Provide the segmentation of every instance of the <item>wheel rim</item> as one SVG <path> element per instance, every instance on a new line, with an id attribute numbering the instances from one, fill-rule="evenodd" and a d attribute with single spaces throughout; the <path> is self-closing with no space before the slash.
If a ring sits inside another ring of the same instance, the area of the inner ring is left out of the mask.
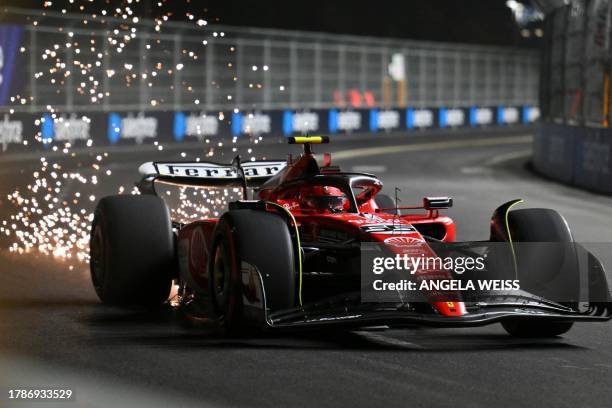
<path id="1" fill-rule="evenodd" d="M 102 287 L 104 280 L 105 273 L 104 260 L 104 248 L 101 228 L 97 225 L 94 230 L 90 244 L 90 260 L 92 279 L 95 288 L 98 289 Z"/>
<path id="2" fill-rule="evenodd" d="M 215 248 L 213 274 L 213 284 L 215 297 L 217 301 L 217 305 L 220 312 L 223 311 L 226 298 L 227 289 L 228 287 L 229 271 L 226 264 L 225 249 L 223 243 L 221 243 Z"/>

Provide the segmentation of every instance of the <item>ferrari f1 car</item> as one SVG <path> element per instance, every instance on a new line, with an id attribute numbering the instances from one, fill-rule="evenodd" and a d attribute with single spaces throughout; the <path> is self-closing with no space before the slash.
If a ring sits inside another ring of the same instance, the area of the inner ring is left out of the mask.
<path id="1" fill-rule="evenodd" d="M 570 290 L 588 289 L 593 298 L 585 303 L 577 296 L 550 299 L 527 291 L 483 292 L 471 297 L 455 292 L 452 297 L 428 296 L 418 300 L 399 297 L 378 302 L 363 301 L 363 280 L 360 264 L 364 244 L 376 244 L 390 255 L 402 253 L 402 243 L 417 243 L 420 251 L 430 254 L 453 251 L 474 251 L 474 245 L 455 241 L 455 223 L 441 212 L 452 205 L 452 199 L 441 197 L 425 198 L 421 207 L 400 207 L 388 196 L 379 194 L 383 183 L 371 174 L 343 172 L 331 163 L 331 156 L 327 153 L 320 165 L 312 151 L 312 144 L 328 143 L 326 136 L 290 137 L 290 143 L 303 145 L 304 150 L 299 159 L 241 162 L 239 156 L 229 165 L 204 162 L 148 162 L 139 167 L 142 178 L 137 184 L 142 194 L 104 197 L 97 205 L 91 231 L 90 260 L 92 282 L 100 299 L 106 304 L 154 306 L 167 302 L 173 281 L 179 290 L 174 302 L 190 316 L 215 322 L 229 332 L 249 325 L 271 330 L 334 327 L 405 327 L 417 325 L 444 327 L 476 326 L 499 322 L 513 336 L 554 336 L 567 332 L 575 321 L 608 321 L 612 312 L 609 290 L 602 264 L 588 252 L 585 267 L 570 270 Z M 495 243 L 511 248 L 511 258 L 496 263 L 512 264 L 517 272 L 533 254 L 518 250 L 519 243 L 574 243 L 569 227 L 560 214 L 551 209 L 514 209 L 519 199 L 499 206 L 492 214 L 490 240 L 479 244 Z M 244 199 L 235 201 L 217 218 L 208 218 L 185 224 L 171 220 L 166 203 L 155 194 L 158 183 L 200 188 L 231 187 L 240 189 Z M 559 255 L 538 257 L 538 271 L 545 269 L 552 282 L 560 266 Z M 584 278 L 578 276 L 580 270 L 587 270 Z"/>

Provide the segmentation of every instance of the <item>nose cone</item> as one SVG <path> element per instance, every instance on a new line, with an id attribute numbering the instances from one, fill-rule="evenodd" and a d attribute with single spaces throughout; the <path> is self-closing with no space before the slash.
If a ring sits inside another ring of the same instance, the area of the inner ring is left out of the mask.
<path id="1" fill-rule="evenodd" d="M 449 302 L 433 302 L 432 305 L 441 315 L 452 317 L 450 316 L 462 316 L 468 313 L 467 312 L 464 302 L 453 302 L 447 301 Z"/>

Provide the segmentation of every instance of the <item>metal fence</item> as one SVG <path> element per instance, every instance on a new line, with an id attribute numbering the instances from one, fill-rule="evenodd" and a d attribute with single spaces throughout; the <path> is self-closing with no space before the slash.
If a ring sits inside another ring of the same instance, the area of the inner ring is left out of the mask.
<path id="1" fill-rule="evenodd" d="M 612 17 L 611 1 L 607 0 L 573 0 L 569 5 L 557 9 L 546 18 L 546 43 L 542 67 L 541 97 L 540 101 L 543 118 L 560 123 L 601 127 L 608 127 L 610 118 L 610 75 L 612 68 L 610 62 L 611 55 L 610 40 Z"/>
<path id="2" fill-rule="evenodd" d="M 557 180 L 607 194 L 612 193 L 612 130 L 610 126 L 610 97 L 612 90 L 610 80 L 612 72 L 612 0 L 573 0 L 549 13 L 545 21 L 545 45 L 542 63 L 540 109 L 543 122 L 534 141 L 533 165 L 536 170 Z"/>
<path id="3" fill-rule="evenodd" d="M 131 34 L 125 27 L 117 30 L 125 21 L 107 18 L 104 24 L 94 20 L 84 27 L 82 17 L 47 14 L 44 18 L 19 9 L 7 9 L 8 13 L 29 18 L 26 28 L 25 74 L 27 78 L 25 94 L 33 96 L 33 104 L 0 107 L 0 111 L 46 111 L 48 105 L 65 112 L 78 111 L 220 110 L 235 109 L 311 109 L 349 106 L 378 107 L 445 107 L 538 105 L 539 56 L 537 52 L 510 48 L 473 46 L 263 29 L 250 29 L 212 25 L 196 30 L 193 24 L 166 23 L 162 32 L 156 32 L 152 21 L 142 20 L 132 26 L 136 33 L 119 52 L 113 42 Z M 394 54 L 404 55 L 405 81 L 394 81 L 389 76 L 388 67 Z M 72 73 L 51 83 L 48 74 L 60 60 Z M 94 95 L 80 85 L 96 81 Z"/>

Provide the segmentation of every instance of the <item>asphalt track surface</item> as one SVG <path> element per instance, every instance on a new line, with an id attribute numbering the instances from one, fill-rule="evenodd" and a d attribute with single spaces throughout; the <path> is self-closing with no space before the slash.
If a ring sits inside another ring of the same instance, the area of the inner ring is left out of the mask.
<path id="1" fill-rule="evenodd" d="M 33 254 L 18 256 L 1 250 L 0 259 L 0 406 L 27 406 L 7 401 L 7 387 L 60 386 L 74 388 L 77 400 L 55 406 L 182 406 L 371 407 L 375 406 L 472 407 L 552 406 L 557 407 L 611 407 L 612 403 L 612 323 L 578 324 L 568 334 L 552 340 L 511 339 L 499 325 L 465 329 L 414 329 L 368 332 L 319 333 L 226 340 L 212 335 L 205 329 L 185 329 L 170 308 L 154 313 L 100 306 L 91 286 L 86 265 L 69 271 L 64 263 Z M 397 185 L 404 204 L 418 203 L 423 195 L 453 195 L 456 205 L 447 212 L 457 221 L 458 240 L 487 239 L 491 211 L 502 202 L 518 197 L 525 198 L 527 207 L 554 207 L 567 218 L 578 241 L 594 243 L 611 271 L 612 199 L 565 186 L 536 176 L 525 167 L 532 148 L 529 128 L 509 133 L 441 133 L 433 135 L 403 135 L 336 138 L 331 145 L 315 150 L 336 152 L 336 162 L 346 170 L 378 172 L 390 194 Z M 154 158 L 177 159 L 180 150 L 136 148 L 126 153 L 111 153 L 112 181 L 96 187 L 98 196 L 115 191 L 118 184 L 129 185 L 137 176 L 137 164 Z M 13 187 L 28 182 L 33 156 L 12 160 L 0 159 L 0 198 Z M 280 144 L 264 144 L 255 148 L 255 154 L 283 158 L 287 152 L 299 153 L 299 147 Z M 0 204 L 1 219 L 9 215 L 11 208 L 4 199 Z M 182 150 L 194 155 L 202 148 L 193 144 Z"/>

